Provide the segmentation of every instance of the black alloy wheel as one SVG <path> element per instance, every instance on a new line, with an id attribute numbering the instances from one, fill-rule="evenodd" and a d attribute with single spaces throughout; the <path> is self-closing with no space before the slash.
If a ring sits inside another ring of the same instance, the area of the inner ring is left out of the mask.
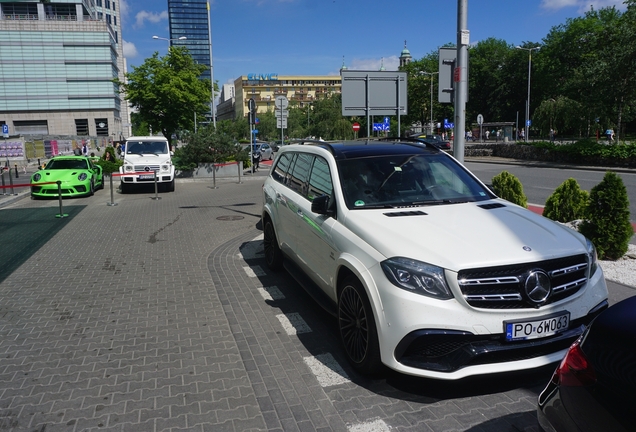
<path id="1" fill-rule="evenodd" d="M 263 239 L 266 263 L 269 268 L 276 271 L 282 268 L 283 260 L 282 252 L 278 244 L 274 228 L 271 220 L 267 220 L 264 229 L 264 241 Z"/>
<path id="2" fill-rule="evenodd" d="M 338 321 L 340 333 L 347 357 L 354 367 L 361 373 L 371 375 L 380 372 L 382 368 L 377 330 L 373 313 L 365 291 L 358 279 L 353 276 L 349 276 L 344 281 L 340 292 L 338 304 Z"/>

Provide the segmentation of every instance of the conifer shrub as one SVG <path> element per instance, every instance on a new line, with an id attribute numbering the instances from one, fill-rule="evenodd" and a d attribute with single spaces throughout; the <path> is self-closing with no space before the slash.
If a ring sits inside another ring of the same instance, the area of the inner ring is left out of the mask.
<path id="1" fill-rule="evenodd" d="M 543 212 L 543 216 L 555 221 L 564 223 L 584 218 L 589 199 L 589 193 L 581 189 L 577 181 L 573 178 L 569 178 L 560 185 L 554 191 L 547 199 Z"/>
<path id="2" fill-rule="evenodd" d="M 586 211 L 586 218 L 580 226 L 579 231 L 594 243 L 599 259 L 614 260 L 622 257 L 628 249 L 628 244 L 634 232 L 630 222 L 629 202 L 627 192 L 622 180 L 616 173 L 608 171 L 601 182 L 591 190 Z"/>
<path id="3" fill-rule="evenodd" d="M 523 191 L 523 187 L 519 179 L 512 174 L 506 171 L 503 171 L 492 178 L 491 182 L 493 190 L 497 196 L 520 206 L 527 208 L 527 198 Z"/>

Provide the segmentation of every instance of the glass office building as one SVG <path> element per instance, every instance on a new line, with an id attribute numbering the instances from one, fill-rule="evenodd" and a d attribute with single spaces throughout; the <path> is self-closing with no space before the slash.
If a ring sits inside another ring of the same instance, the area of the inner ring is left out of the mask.
<path id="1" fill-rule="evenodd" d="M 44 3 L 38 0 L 4 1 L 0 5 L 0 123 L 8 124 L 11 135 L 49 135 L 87 137 L 109 137 L 112 141 L 128 135 L 129 116 L 127 106 L 117 86 L 111 81 L 115 78 L 124 79 L 125 69 L 121 39 L 118 0 L 50 0 Z"/>
<path id="2" fill-rule="evenodd" d="M 187 47 L 194 60 L 199 64 L 203 64 L 210 68 L 211 63 L 210 58 L 210 34 L 207 4 L 207 0 L 168 0 L 169 25 L 171 44 Z M 204 79 L 210 79 L 212 74 L 209 68 L 200 76 Z M 182 40 L 177 40 L 184 35 L 188 39 Z"/>

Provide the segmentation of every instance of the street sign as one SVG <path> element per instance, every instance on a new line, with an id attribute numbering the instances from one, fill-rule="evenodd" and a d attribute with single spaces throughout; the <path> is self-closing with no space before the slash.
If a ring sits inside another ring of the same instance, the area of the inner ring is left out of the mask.
<path id="1" fill-rule="evenodd" d="M 390 125 L 386 123 L 373 123 L 373 131 L 390 131 Z"/>
<path id="2" fill-rule="evenodd" d="M 253 134 L 257 134 L 259 132 L 258 129 L 253 129 L 252 132 Z"/>
<path id="3" fill-rule="evenodd" d="M 277 120 L 277 128 L 281 129 L 286 129 L 287 127 L 287 117 L 278 117 Z"/>
<path id="4" fill-rule="evenodd" d="M 289 115 L 289 110 L 282 110 L 278 109 L 274 111 L 276 117 L 288 117 Z"/>
<path id="5" fill-rule="evenodd" d="M 253 97 L 248 100 L 248 107 L 249 111 L 254 112 L 256 109 L 256 102 Z"/>
<path id="6" fill-rule="evenodd" d="M 358 132 L 360 129 L 360 124 L 356 122 L 352 124 L 353 131 Z"/>
<path id="7" fill-rule="evenodd" d="M 2 127 L 2 133 L 4 138 L 8 138 L 9 136 L 9 126 L 7 124 L 3 124 Z"/>
<path id="8" fill-rule="evenodd" d="M 483 120 L 484 120 L 482 115 L 480 113 L 477 117 L 477 122 L 480 126 L 481 125 L 483 124 Z"/>
<path id="9" fill-rule="evenodd" d="M 287 108 L 289 104 L 288 99 L 284 96 L 277 96 L 275 99 L 275 107 L 279 109 L 283 109 L 283 110 Z"/>
<path id="10" fill-rule="evenodd" d="M 255 118 L 255 122 L 253 123 L 258 124 L 260 122 L 259 118 Z"/>

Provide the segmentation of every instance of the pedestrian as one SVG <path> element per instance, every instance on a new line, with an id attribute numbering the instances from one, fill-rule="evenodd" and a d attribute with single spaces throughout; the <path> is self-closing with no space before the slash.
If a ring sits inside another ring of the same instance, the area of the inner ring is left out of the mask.
<path id="1" fill-rule="evenodd" d="M 498 142 L 500 137 L 500 132 L 499 128 L 496 132 L 496 142 Z"/>
<path id="2" fill-rule="evenodd" d="M 611 142 L 614 142 L 615 137 L 615 133 L 613 129 L 610 129 L 610 134 Z"/>
<path id="3" fill-rule="evenodd" d="M 549 134 L 550 142 L 554 143 L 554 137 L 555 133 L 554 129 L 551 128 L 549 132 Z"/>
<path id="4" fill-rule="evenodd" d="M 526 130 L 522 129 L 521 128 L 520 135 L 521 140 L 524 140 L 525 138 L 525 131 Z"/>
<path id="5" fill-rule="evenodd" d="M 82 148 L 81 151 L 82 155 L 87 156 L 88 156 L 88 147 L 86 143 L 85 142 L 82 144 Z"/>
<path id="6" fill-rule="evenodd" d="M 486 140 L 487 140 L 489 139 L 490 131 L 486 130 L 485 133 Z"/>
<path id="7" fill-rule="evenodd" d="M 612 131 L 609 127 L 605 132 L 606 137 L 609 143 L 610 141 L 611 143 L 612 137 L 611 138 Z"/>

